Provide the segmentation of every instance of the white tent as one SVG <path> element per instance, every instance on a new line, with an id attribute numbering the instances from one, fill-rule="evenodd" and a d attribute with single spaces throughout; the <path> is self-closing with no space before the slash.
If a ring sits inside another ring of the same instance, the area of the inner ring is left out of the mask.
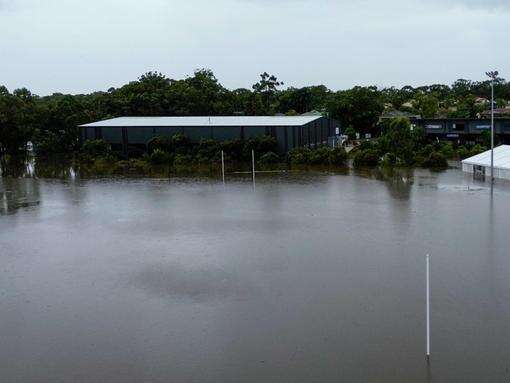
<path id="1" fill-rule="evenodd" d="M 468 158 L 462 161 L 462 170 L 465 172 L 488 176 L 491 176 L 491 151 L 489 150 Z M 510 145 L 501 145 L 494 148 L 494 178 L 510 179 Z"/>

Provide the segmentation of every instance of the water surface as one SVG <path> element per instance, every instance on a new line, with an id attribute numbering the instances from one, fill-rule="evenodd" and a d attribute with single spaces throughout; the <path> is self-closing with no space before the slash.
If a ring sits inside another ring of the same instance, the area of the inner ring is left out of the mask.
<path id="1" fill-rule="evenodd" d="M 212 178 L 59 180 L 29 178 L 0 180 L 0 372 L 5 382 L 304 382 L 510 382 L 510 259 L 509 242 L 510 184 L 498 182 L 492 198 L 487 183 L 474 181 L 454 168 L 440 174 L 422 170 L 384 174 L 343 174 L 309 173 L 269 174 L 259 178 L 254 191 L 249 177 L 228 177 L 226 187 Z M 431 253 L 432 355 L 430 367 L 425 364 L 424 254 Z"/>

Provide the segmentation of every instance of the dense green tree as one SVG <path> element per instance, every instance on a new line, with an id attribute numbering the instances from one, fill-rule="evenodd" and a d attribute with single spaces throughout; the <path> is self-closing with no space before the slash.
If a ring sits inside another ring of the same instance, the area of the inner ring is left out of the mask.
<path id="1" fill-rule="evenodd" d="M 416 145 L 415 137 L 413 134 L 409 120 L 402 118 L 394 118 L 391 122 L 387 131 L 383 134 L 379 140 L 380 149 L 381 153 L 391 153 L 395 155 L 398 163 L 405 165 L 411 165 L 414 161 L 414 157 Z"/>
<path id="2" fill-rule="evenodd" d="M 318 86 L 314 86 L 299 88 L 291 87 L 280 92 L 279 97 L 279 111 L 282 113 L 286 113 L 291 110 L 301 114 L 315 110 L 320 111 L 324 108 L 331 93 L 325 86 L 322 85 Z"/>
<path id="3" fill-rule="evenodd" d="M 420 115 L 424 118 L 433 118 L 437 116 L 438 111 L 439 107 L 439 103 L 437 97 L 433 94 L 426 94 L 424 95 L 420 95 L 417 99 L 417 108 Z"/>
<path id="4" fill-rule="evenodd" d="M 118 89 L 111 90 L 110 93 L 113 100 L 114 114 L 130 116 L 151 116 L 166 115 L 170 110 L 170 104 L 167 95 L 170 85 L 172 81 L 162 74 L 158 72 L 148 72 L 139 77 L 137 81 L 133 81 L 125 85 Z"/>
<path id="5" fill-rule="evenodd" d="M 329 115 L 333 118 L 340 120 L 344 126 L 352 126 L 357 132 L 366 133 L 370 132 L 375 133 L 374 129 L 384 108 L 383 103 L 383 98 L 381 92 L 375 87 L 361 87 L 357 86 L 350 90 L 342 91 L 338 92 L 333 96 L 328 104 Z"/>
<path id="6" fill-rule="evenodd" d="M 196 115 L 200 116 L 207 115 L 228 115 L 234 112 L 234 104 L 231 92 L 225 89 L 217 80 L 212 71 L 204 69 L 195 71 L 193 76 L 187 77 L 186 79 L 172 82 L 167 94 L 167 99 L 171 109 L 167 115 Z"/>
<path id="7" fill-rule="evenodd" d="M 263 114 L 271 114 L 278 109 L 277 96 L 278 91 L 278 87 L 284 85 L 284 83 L 278 80 L 276 76 L 270 75 L 266 72 L 265 72 L 260 75 L 260 80 L 252 86 L 255 96 L 260 98 L 261 102 L 267 112 Z"/>
<path id="8" fill-rule="evenodd" d="M 38 112 L 36 104 L 36 99 L 26 88 L 15 90 L 11 95 L 6 88 L 0 85 L 0 157 L 4 154 L 15 154 L 21 150 L 24 150 L 28 142 L 31 138 L 37 122 Z"/>
<path id="9" fill-rule="evenodd" d="M 40 155 L 47 155 L 71 153 L 79 148 L 80 129 L 77 126 L 89 121 L 89 116 L 83 104 L 78 97 L 74 97 L 70 95 L 55 95 L 42 105 L 40 125 L 35 131 L 33 136 L 34 150 Z"/>

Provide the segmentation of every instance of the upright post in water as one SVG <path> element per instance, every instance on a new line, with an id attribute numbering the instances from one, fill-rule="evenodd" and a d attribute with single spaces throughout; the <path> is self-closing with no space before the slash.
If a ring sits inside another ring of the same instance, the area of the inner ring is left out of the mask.
<path id="1" fill-rule="evenodd" d="M 225 174 L 224 157 L 224 153 L 222 149 L 221 154 L 222 170 L 222 181 L 224 185 L 225 183 Z"/>
<path id="2" fill-rule="evenodd" d="M 428 253 L 426 256 L 426 355 L 428 361 L 430 357 L 430 256 Z"/>
<path id="3" fill-rule="evenodd" d="M 253 185 L 255 188 L 255 162 L 254 151 L 252 148 L 252 177 Z"/>

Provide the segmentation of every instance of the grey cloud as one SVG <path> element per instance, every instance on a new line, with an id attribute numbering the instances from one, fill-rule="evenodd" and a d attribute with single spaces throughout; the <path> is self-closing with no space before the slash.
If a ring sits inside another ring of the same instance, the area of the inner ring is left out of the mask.
<path id="1" fill-rule="evenodd" d="M 26 86 L 40 95 L 59 91 L 76 93 L 107 89 L 112 86 L 120 86 L 148 70 L 158 70 L 173 78 L 182 78 L 197 68 L 210 68 L 227 88 L 249 87 L 263 71 L 274 73 L 289 86 L 323 84 L 333 89 L 341 89 L 357 85 L 398 86 L 408 84 L 451 83 L 458 78 L 480 79 L 488 68 L 497 68 L 506 79 L 510 77 L 510 51 L 501 49 L 501 42 L 509 41 L 508 13 L 510 1 L 496 0 L 367 0 L 356 2 L 348 0 L 195 0 L 186 2 L 182 0 L 67 0 L 0 0 L 0 50 L 2 57 L 0 63 L 1 83 L 11 89 Z"/>

